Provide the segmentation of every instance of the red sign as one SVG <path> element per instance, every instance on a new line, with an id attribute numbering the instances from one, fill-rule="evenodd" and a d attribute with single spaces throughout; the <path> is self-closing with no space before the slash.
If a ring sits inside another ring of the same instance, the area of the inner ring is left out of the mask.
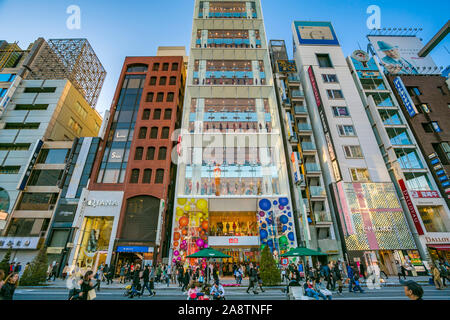
<path id="1" fill-rule="evenodd" d="M 281 265 L 286 266 L 288 265 L 288 258 L 282 258 L 281 261 Z"/>
<path id="2" fill-rule="evenodd" d="M 414 198 L 440 198 L 439 193 L 436 191 L 411 191 L 411 196 Z"/>
<path id="3" fill-rule="evenodd" d="M 308 70 L 308 75 L 309 73 L 310 80 L 314 94 L 317 106 L 320 107 L 322 105 L 319 91 L 312 67 L 311 65 Z"/>
<path id="4" fill-rule="evenodd" d="M 229 240 L 229 244 L 238 244 L 239 240 L 238 238 L 230 238 Z"/>
<path id="5" fill-rule="evenodd" d="M 408 192 L 408 191 L 404 182 L 403 179 L 398 180 L 400 187 L 405 199 L 407 205 L 418 233 L 420 235 L 424 235 L 424 231 L 423 230 L 418 216 Z"/>

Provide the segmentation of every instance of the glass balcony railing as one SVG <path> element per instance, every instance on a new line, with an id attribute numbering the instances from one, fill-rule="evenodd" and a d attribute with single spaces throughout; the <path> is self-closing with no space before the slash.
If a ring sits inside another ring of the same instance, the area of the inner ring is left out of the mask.
<path id="1" fill-rule="evenodd" d="M 291 104 L 291 102 L 289 98 L 287 98 L 283 100 L 283 103 L 288 106 L 292 105 Z"/>
<path id="2" fill-rule="evenodd" d="M 319 164 L 313 163 L 305 163 L 306 171 L 309 172 L 321 172 L 321 170 Z"/>
<path id="3" fill-rule="evenodd" d="M 308 188 L 312 197 L 326 197 L 326 195 L 325 188 L 321 186 L 312 186 Z"/>
<path id="4" fill-rule="evenodd" d="M 314 213 L 315 221 L 316 223 L 325 222 L 332 222 L 332 220 L 330 214 L 326 211 L 315 211 Z"/>
<path id="5" fill-rule="evenodd" d="M 307 112 L 307 108 L 304 106 L 295 106 L 294 109 L 295 114 L 306 114 Z"/>
<path id="6" fill-rule="evenodd" d="M 300 78 L 296 75 L 291 75 L 293 76 L 288 76 L 288 82 L 300 82 Z"/>
<path id="7" fill-rule="evenodd" d="M 303 150 L 306 151 L 311 151 L 316 150 L 316 147 L 314 143 L 312 142 L 302 142 L 301 145 Z"/>
<path id="8" fill-rule="evenodd" d="M 304 204 L 306 209 L 306 211 L 310 211 L 310 207 L 308 199 L 303 199 Z"/>
<path id="9" fill-rule="evenodd" d="M 304 97 L 304 92 L 301 90 L 292 90 L 291 94 L 293 98 L 300 98 Z"/>
<path id="10" fill-rule="evenodd" d="M 298 123 L 298 130 L 301 131 L 311 131 L 312 129 L 311 125 L 308 123 Z"/>

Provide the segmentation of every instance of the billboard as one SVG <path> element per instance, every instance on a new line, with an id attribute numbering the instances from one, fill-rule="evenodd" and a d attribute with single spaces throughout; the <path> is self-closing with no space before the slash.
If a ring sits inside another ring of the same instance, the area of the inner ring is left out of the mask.
<path id="1" fill-rule="evenodd" d="M 294 21 L 293 23 L 295 28 L 298 40 L 301 45 L 339 45 L 338 40 L 331 22 L 322 22 L 300 21 Z"/>
<path id="2" fill-rule="evenodd" d="M 386 72 L 390 74 L 441 74 L 431 57 L 419 57 L 418 52 L 424 47 L 420 39 L 414 36 L 368 36 L 368 38 L 381 63 L 384 67 Z"/>

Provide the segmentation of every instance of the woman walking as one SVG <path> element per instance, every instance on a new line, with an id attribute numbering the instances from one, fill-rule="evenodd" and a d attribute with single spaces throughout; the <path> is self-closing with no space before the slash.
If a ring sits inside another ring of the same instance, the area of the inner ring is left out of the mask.
<path id="1" fill-rule="evenodd" d="M 98 282 L 94 285 L 92 280 L 94 276 L 94 272 L 90 270 L 85 273 L 85 274 L 80 282 L 80 288 L 81 292 L 79 294 L 79 300 L 93 300 L 96 296 L 95 289 L 99 284 Z"/>
<path id="2" fill-rule="evenodd" d="M 5 279 L 4 283 L 1 287 L 0 292 L 0 300 L 13 300 L 13 296 L 16 288 L 18 284 L 19 277 L 18 273 L 13 272 Z"/>
<path id="3" fill-rule="evenodd" d="M 439 268 L 438 270 L 437 266 L 432 266 L 432 270 L 433 280 L 436 287 L 436 289 L 440 290 L 444 289 L 440 273 Z"/>

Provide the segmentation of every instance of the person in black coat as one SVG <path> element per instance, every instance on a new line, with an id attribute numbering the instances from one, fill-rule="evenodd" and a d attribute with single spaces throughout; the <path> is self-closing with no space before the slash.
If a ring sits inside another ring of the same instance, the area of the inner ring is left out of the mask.
<path id="1" fill-rule="evenodd" d="M 191 276 L 190 275 L 190 271 L 189 269 L 185 271 L 183 278 L 183 283 L 182 292 L 185 292 L 183 291 L 187 290 L 187 288 L 189 284 Z"/>
<path id="2" fill-rule="evenodd" d="M 95 289 L 98 285 L 98 283 L 94 285 L 92 280 L 94 276 L 94 272 L 90 270 L 85 273 L 85 274 L 83 278 L 80 282 L 80 287 L 79 300 L 88 300 L 88 294 L 90 290 Z"/>
<path id="3" fill-rule="evenodd" d="M 150 266 L 148 265 L 146 265 L 144 270 L 143 273 L 143 284 L 141 294 L 142 296 L 146 287 L 149 292 L 150 296 L 154 296 L 155 294 L 156 293 L 152 292 L 152 289 L 150 285 Z"/>
<path id="4" fill-rule="evenodd" d="M 249 293 L 249 290 L 252 289 L 254 294 L 258 294 L 257 290 L 256 289 L 256 285 L 258 282 L 258 276 L 256 268 L 252 266 L 250 266 L 249 275 L 249 287 L 248 287 L 246 292 Z"/>
<path id="5" fill-rule="evenodd" d="M 18 283 L 19 277 L 18 273 L 11 273 L 5 280 L 5 282 L 1 288 L 0 291 L 0 300 L 13 300 L 13 296 Z"/>
<path id="6" fill-rule="evenodd" d="M 128 297 L 132 298 L 136 295 L 141 297 L 141 293 L 137 291 L 140 290 L 140 266 L 141 265 L 137 264 L 134 271 L 132 282 L 132 292 L 130 296 Z"/>

